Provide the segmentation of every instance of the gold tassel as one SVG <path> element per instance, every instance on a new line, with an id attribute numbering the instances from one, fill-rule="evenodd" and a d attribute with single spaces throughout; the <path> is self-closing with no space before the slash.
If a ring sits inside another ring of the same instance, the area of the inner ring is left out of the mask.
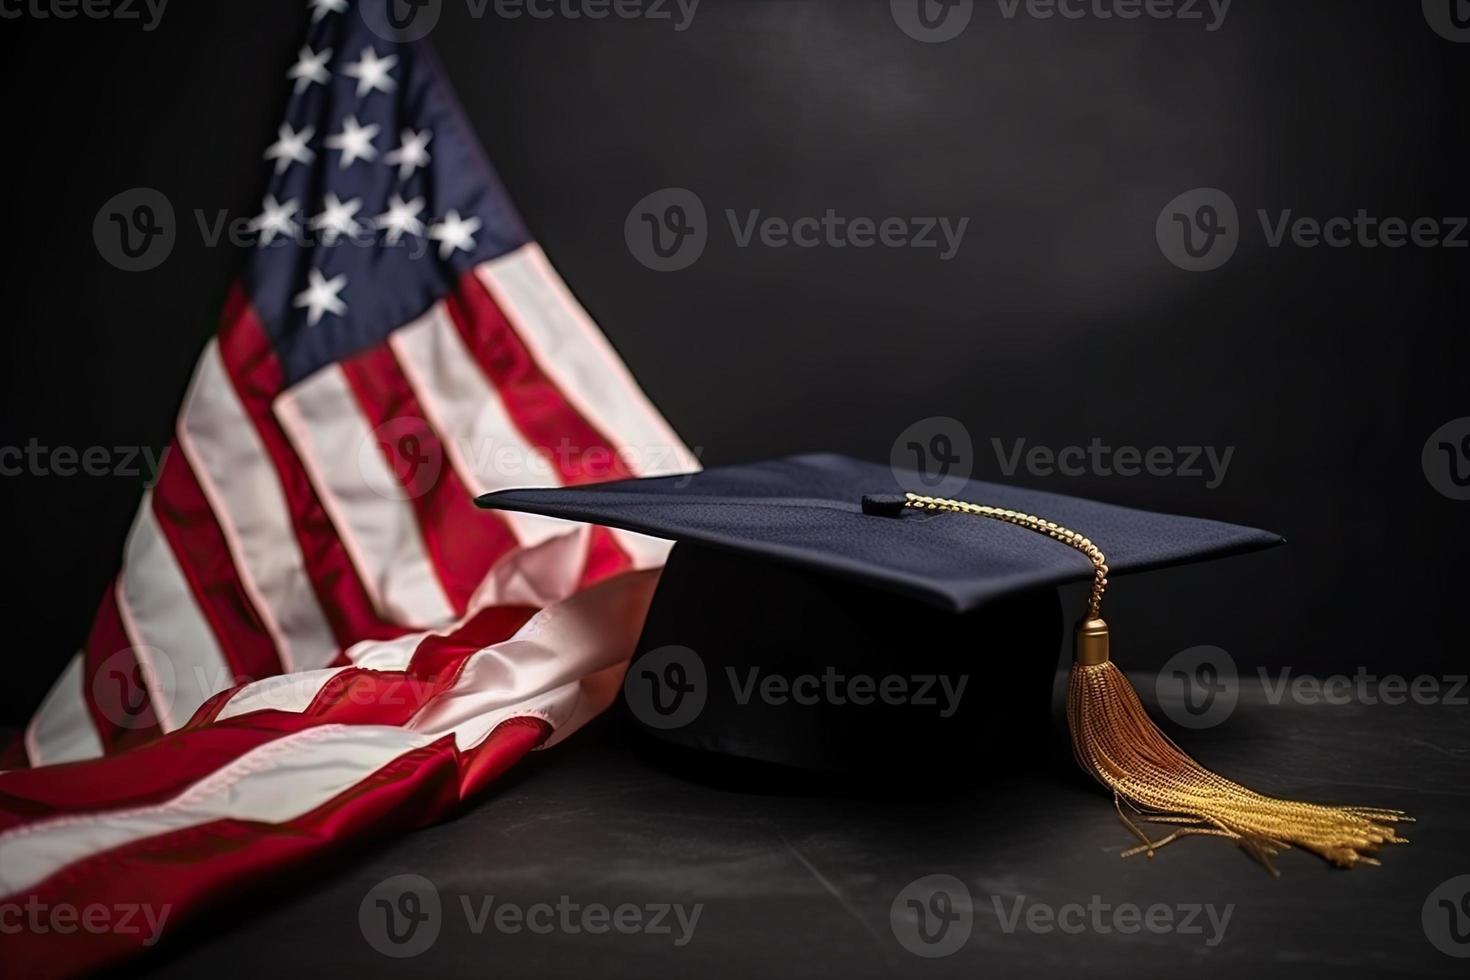
<path id="1" fill-rule="evenodd" d="M 1108 658 L 1107 626 L 1095 617 L 1077 627 L 1077 657 L 1070 676 L 1067 711 L 1075 757 L 1080 765 L 1114 793 L 1118 815 L 1142 843 L 1122 853 L 1125 858 L 1141 853 L 1148 855 L 1182 837 L 1196 835 L 1217 836 L 1234 840 L 1274 876 L 1278 874 L 1271 859 L 1291 845 L 1310 851 L 1341 868 L 1380 863 L 1371 855 L 1382 845 L 1407 842 L 1396 834 L 1393 823 L 1411 820 L 1398 810 L 1319 805 L 1262 796 L 1199 765 L 1160 730 L 1149 717 L 1125 675 Z M 1175 825 L 1180 829 L 1152 841 L 1124 811 L 1125 803 L 1148 822 Z"/>
<path id="2" fill-rule="evenodd" d="M 1003 508 L 907 493 L 903 505 L 916 510 L 961 513 L 1009 523 L 1045 535 L 1079 551 L 1093 563 L 1094 571 L 1087 615 L 1076 631 L 1076 658 L 1069 681 L 1068 718 L 1075 756 L 1080 766 L 1113 792 L 1118 816 L 1141 843 L 1123 852 L 1124 858 L 1143 853 L 1152 858 L 1157 850 L 1185 836 L 1215 836 L 1234 840 L 1274 876 L 1278 874 L 1270 859 L 1293 845 L 1312 852 L 1341 868 L 1380 863 L 1372 856 L 1381 845 L 1408 842 L 1395 833 L 1394 823 L 1413 821 L 1399 810 L 1318 805 L 1263 796 L 1209 771 L 1186 754 L 1153 723 L 1124 674 L 1110 662 L 1108 627 L 1098 614 L 1109 571 L 1102 551 L 1082 534 L 1037 516 Z M 1179 827 L 1158 840 L 1151 840 L 1125 811 L 1125 804 L 1146 822 Z"/>

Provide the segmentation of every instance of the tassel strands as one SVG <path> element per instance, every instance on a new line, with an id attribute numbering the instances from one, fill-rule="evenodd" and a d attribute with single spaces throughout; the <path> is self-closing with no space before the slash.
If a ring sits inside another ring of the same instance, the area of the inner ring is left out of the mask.
<path id="1" fill-rule="evenodd" d="M 1122 855 L 1148 854 L 1182 837 L 1194 835 L 1219 836 L 1234 840 L 1273 875 L 1278 874 L 1271 859 L 1290 845 L 1309 851 L 1342 868 L 1379 863 L 1372 855 L 1381 845 L 1407 842 L 1395 833 L 1394 823 L 1408 819 L 1401 811 L 1321 805 L 1279 799 L 1256 793 L 1201 766 L 1158 729 L 1146 712 L 1125 675 L 1113 663 L 1079 664 L 1074 664 L 1068 688 L 1068 715 L 1074 753 L 1079 764 L 1116 795 L 1120 817 L 1142 842 Z M 1146 822 L 1176 825 L 1180 828 L 1157 840 L 1150 840 L 1124 812 L 1123 802 L 1137 809 Z"/>
<path id="2" fill-rule="evenodd" d="M 1051 537 L 1081 552 L 1094 564 L 1094 574 L 1086 616 L 1076 633 L 1076 658 L 1069 681 L 1067 713 L 1074 754 L 1080 766 L 1113 792 L 1119 818 L 1141 842 L 1121 856 L 1148 855 L 1185 836 L 1213 836 L 1233 840 L 1273 875 L 1278 874 L 1271 859 L 1291 846 L 1307 850 L 1342 868 L 1379 864 L 1374 855 L 1381 845 L 1407 842 L 1395 832 L 1395 823 L 1412 821 L 1398 810 L 1314 804 L 1268 797 L 1224 778 L 1200 765 L 1165 735 L 1149 717 L 1125 675 L 1110 660 L 1108 625 L 1098 616 L 1107 583 L 1107 561 L 1099 548 L 1083 535 L 1033 515 L 961 501 L 907 494 L 904 505 L 917 510 L 963 513 L 1011 523 Z M 1145 822 L 1178 827 L 1157 840 L 1150 839 L 1125 810 L 1125 805 Z"/>

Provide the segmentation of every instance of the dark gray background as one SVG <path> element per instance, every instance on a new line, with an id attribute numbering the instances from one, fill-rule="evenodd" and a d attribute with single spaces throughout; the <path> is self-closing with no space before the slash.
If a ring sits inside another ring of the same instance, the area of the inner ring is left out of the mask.
<path id="1" fill-rule="evenodd" d="M 1188 645 L 1218 644 L 1240 662 L 1321 671 L 1462 671 L 1467 505 L 1439 495 L 1421 470 L 1420 451 L 1436 427 L 1470 413 L 1465 376 L 1466 250 L 1267 248 L 1254 211 L 1439 218 L 1469 213 L 1462 142 L 1470 49 L 1432 33 L 1417 3 L 1376 0 L 1236 0 L 1218 32 L 1197 22 L 1004 19 L 993 2 L 978 2 L 968 31 L 947 45 L 922 45 L 897 30 L 886 1 L 705 0 L 686 32 L 662 22 L 473 19 L 451 0 L 433 37 L 474 123 L 538 238 L 671 421 L 709 465 L 816 448 L 886 459 L 899 432 L 930 415 L 960 419 L 975 440 L 977 476 L 1000 478 L 991 438 L 1037 443 L 1237 447 L 1224 485 L 1208 491 L 1197 478 L 1015 477 L 1028 485 L 1273 528 L 1291 543 L 1274 553 L 1120 582 L 1111 601 L 1120 660 L 1148 668 Z M 203 244 L 192 211 L 253 215 L 305 10 L 301 0 L 214 4 L 174 2 L 151 34 L 134 23 L 6 21 L 2 26 L 8 248 L 0 445 L 161 445 L 241 256 Z M 0 520 L 11 581 L 0 591 L 8 642 L 0 720 L 21 723 L 85 632 L 143 487 L 136 477 L 0 478 Z M 964 248 L 947 264 L 930 251 L 735 248 L 723 209 L 781 215 L 970 217 Z M 685 272 L 654 274 L 631 258 L 622 234 L 627 211 L 644 195 L 669 185 L 694 189 L 715 219 L 708 252 Z M 1226 189 L 1243 213 L 1244 242 L 1222 270 L 1192 275 L 1167 263 L 1154 239 L 1155 218 L 1174 196 L 1201 185 Z M 135 185 L 161 189 L 180 215 L 180 242 L 161 268 L 131 275 L 105 264 L 92 244 L 91 221 L 105 199 Z"/>

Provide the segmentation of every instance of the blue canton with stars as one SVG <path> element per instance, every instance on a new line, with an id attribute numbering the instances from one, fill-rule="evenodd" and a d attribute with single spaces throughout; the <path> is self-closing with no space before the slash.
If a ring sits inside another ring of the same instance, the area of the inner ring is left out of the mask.
<path id="1" fill-rule="evenodd" d="M 306 43 L 288 72 L 293 91 L 275 142 L 265 151 L 271 174 L 261 212 L 251 223 L 258 240 L 245 272 L 246 288 L 281 361 L 288 386 L 322 367 L 382 342 L 390 332 L 422 315 L 474 266 L 517 249 L 530 238 L 467 123 L 433 54 L 425 42 L 398 44 L 369 30 L 360 8 L 393 0 L 364 0 L 350 8 L 344 0 L 310 0 L 313 20 Z"/>

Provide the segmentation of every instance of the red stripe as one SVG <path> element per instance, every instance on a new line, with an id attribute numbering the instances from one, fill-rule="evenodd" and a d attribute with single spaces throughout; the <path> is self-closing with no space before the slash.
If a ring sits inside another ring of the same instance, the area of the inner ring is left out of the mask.
<path id="1" fill-rule="evenodd" d="M 634 475 L 614 450 L 612 441 L 584 418 L 540 367 L 512 324 L 472 269 L 462 277 L 455 292 L 446 298 L 446 305 L 456 329 L 487 379 L 500 395 L 511 421 L 531 445 L 537 447 L 555 466 L 565 486 L 628 478 Z M 594 527 L 581 584 L 586 586 L 632 567 L 632 561 L 611 533 Z"/>
<path id="2" fill-rule="evenodd" d="M 53 817 L 160 803 L 182 792 L 185 788 L 259 745 L 303 727 L 286 712 L 252 714 L 198 729 L 180 729 L 126 752 L 101 758 L 0 774 L 0 832 L 20 824 Z"/>
<path id="3" fill-rule="evenodd" d="M 280 674 L 282 667 L 279 652 L 244 585 L 231 553 L 224 533 L 190 463 L 175 441 L 169 448 L 153 494 L 153 510 L 163 534 L 235 677 L 218 679 L 221 687 Z"/>
<path id="4" fill-rule="evenodd" d="M 100 603 L 84 650 L 83 693 L 87 708 L 102 743 L 104 754 L 119 752 L 154 739 L 161 731 L 129 637 L 124 629 L 118 605 L 118 582 L 109 585 Z"/>
<path id="5" fill-rule="evenodd" d="M 609 529 L 599 526 L 593 526 L 587 552 L 586 560 L 579 583 L 578 591 L 631 569 L 632 561 Z"/>
<path id="6" fill-rule="evenodd" d="M 389 639 L 409 633 L 408 627 L 382 620 L 323 507 L 305 469 L 272 410 L 273 400 L 285 389 L 284 374 L 263 327 L 238 283 L 227 298 L 219 341 L 222 359 L 246 414 L 250 417 L 279 477 L 308 575 L 342 649 L 364 639 Z"/>
<path id="7" fill-rule="evenodd" d="M 5 741 L 4 748 L 0 752 L 0 771 L 5 771 L 28 768 L 33 764 L 25 745 L 24 733 L 11 729 L 4 732 L 3 737 Z"/>
<path id="8" fill-rule="evenodd" d="M 157 912 L 167 906 L 166 933 L 220 905 L 250 897 L 246 891 L 289 871 L 358 853 L 362 841 L 432 823 L 500 776 L 550 735 L 550 726 L 533 719 L 513 719 L 499 726 L 481 745 L 465 753 L 457 750 L 451 735 L 402 756 L 303 817 L 278 825 L 236 820 L 223 820 L 149 838 L 104 852 L 66 867 L 18 901 L 33 900 L 43 906 L 149 906 Z M 56 977 L 93 971 L 146 950 L 147 929 L 133 935 L 114 930 L 61 934 L 54 930 L 0 933 L 0 956 L 15 977 Z"/>
<path id="9" fill-rule="evenodd" d="M 429 700 L 451 687 L 471 654 L 509 638 L 536 612 L 528 606 L 489 607 L 448 636 L 430 635 L 420 643 L 404 671 L 343 670 L 331 680 L 302 712 L 261 709 L 219 721 L 213 720 L 235 692 L 223 692 L 202 706 L 184 727 L 122 754 L 56 766 L 0 773 L 0 830 L 44 818 L 161 803 L 267 741 L 322 724 L 404 725 Z"/>
<path id="10" fill-rule="evenodd" d="M 529 443 L 545 454 L 557 469 L 564 484 L 573 485 L 627 478 L 633 475 L 613 448 L 613 442 L 578 412 L 537 363 L 506 316 L 471 269 L 461 279 L 455 292 L 445 299 L 456 328 L 484 374 L 503 399 L 510 418 Z"/>
<path id="11" fill-rule="evenodd" d="M 481 584 L 495 561 L 518 545 L 502 515 L 474 507 L 473 496 L 452 466 L 442 465 L 446 455 L 439 436 L 426 420 L 426 415 L 389 345 L 381 344 L 339 364 L 361 412 L 378 435 L 382 455 L 412 503 L 430 562 L 457 614 L 464 613 L 476 588 Z"/>

